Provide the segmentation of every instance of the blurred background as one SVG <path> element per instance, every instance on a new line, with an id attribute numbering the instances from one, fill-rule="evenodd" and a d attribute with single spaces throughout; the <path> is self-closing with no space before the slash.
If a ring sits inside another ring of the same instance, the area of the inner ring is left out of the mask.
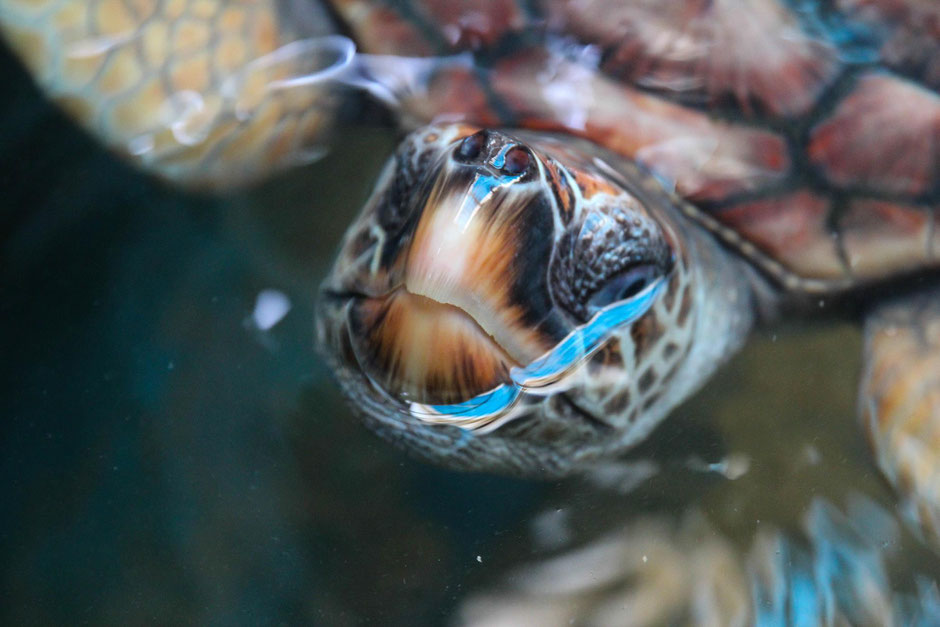
<path id="1" fill-rule="evenodd" d="M 554 556 L 575 555 L 561 570 L 590 575 L 598 565 L 576 552 L 614 534 L 625 554 L 660 543 L 681 552 L 696 536 L 722 548 L 702 560 L 744 574 L 733 594 L 750 599 L 746 564 L 771 536 L 801 554 L 819 598 L 841 607 L 854 597 L 833 593 L 837 583 L 881 591 L 894 612 L 925 612 L 938 571 L 936 556 L 897 517 L 894 497 L 877 473 L 855 422 L 855 390 L 861 346 L 857 328 L 844 323 L 783 328 L 761 334 L 695 399 L 683 407 L 631 456 L 585 477 L 552 483 L 455 473 L 417 463 L 371 435 L 351 417 L 314 348 L 312 311 L 317 287 L 344 232 L 397 138 L 380 120 L 340 131 L 335 149 L 323 160 L 250 189 L 213 197 L 185 194 L 139 174 L 108 154 L 45 102 L 9 54 L 0 49 L 0 416 L 0 623 L 426 624 L 507 620 L 506 602 L 531 618 L 546 593 L 566 612 L 585 607 L 581 586 L 553 592 L 522 572 Z M 636 573 L 620 582 L 639 602 L 683 607 L 695 583 L 674 584 L 675 571 L 644 587 Z M 820 538 L 845 551 L 829 579 L 819 578 Z"/>

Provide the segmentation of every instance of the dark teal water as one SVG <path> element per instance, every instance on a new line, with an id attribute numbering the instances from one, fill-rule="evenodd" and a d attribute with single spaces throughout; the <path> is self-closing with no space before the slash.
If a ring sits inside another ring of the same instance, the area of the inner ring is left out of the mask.
<path id="1" fill-rule="evenodd" d="M 704 392 L 674 415 L 625 466 L 611 467 L 593 478 L 547 483 L 454 473 L 416 463 L 366 432 L 345 408 L 313 346 L 312 307 L 316 290 L 347 223 L 362 201 L 395 136 L 380 128 L 350 129 L 328 159 L 255 188 L 223 197 L 198 197 L 167 188 L 119 163 L 45 104 L 7 56 L 0 60 L 0 218 L 3 236 L 0 263 L 0 448 L 0 623 L 435 624 L 476 616 L 465 609 L 492 591 L 513 595 L 529 564 L 618 533 L 643 541 L 637 522 L 668 530 L 695 515 L 707 521 L 708 538 L 722 538 L 729 555 L 744 559 L 760 531 L 780 533 L 820 560 L 819 538 L 806 530 L 813 502 L 850 514 L 835 527 L 849 527 L 855 544 L 824 536 L 846 554 L 832 580 L 848 581 L 859 568 L 878 571 L 871 578 L 890 599 L 900 599 L 940 573 L 935 553 L 910 534 L 855 425 L 854 399 L 860 347 L 858 330 L 848 325 L 793 327 L 759 336 Z M 250 324 L 261 291 L 276 290 L 290 299 L 288 314 L 267 333 Z M 859 498 L 881 513 L 857 520 Z M 724 460 L 732 465 L 724 475 L 706 467 Z M 821 595 L 828 584 L 817 577 L 810 582 Z M 629 491 L 630 476 L 645 476 Z M 872 554 L 877 568 L 859 557 Z"/>

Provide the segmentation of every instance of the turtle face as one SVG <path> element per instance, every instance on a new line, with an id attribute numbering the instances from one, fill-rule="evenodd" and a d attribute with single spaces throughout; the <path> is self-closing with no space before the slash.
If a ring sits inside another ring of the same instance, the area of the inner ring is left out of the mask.
<path id="1" fill-rule="evenodd" d="M 591 451 L 619 450 L 648 431 L 642 418 L 661 392 L 658 375 L 680 360 L 689 324 L 675 324 L 683 297 L 685 260 L 668 211 L 661 213 L 642 186 L 631 189 L 628 182 L 585 151 L 548 137 L 451 125 L 430 127 L 410 135 L 388 163 L 371 198 L 345 238 L 337 262 L 323 286 L 318 312 L 318 337 L 352 405 L 376 431 L 432 459 L 460 467 L 530 472 L 571 466 Z"/>

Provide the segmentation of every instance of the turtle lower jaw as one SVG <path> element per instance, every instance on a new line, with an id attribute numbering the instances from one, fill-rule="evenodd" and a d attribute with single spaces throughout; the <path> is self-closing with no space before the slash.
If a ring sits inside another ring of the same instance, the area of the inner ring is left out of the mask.
<path id="1" fill-rule="evenodd" d="M 348 343 L 359 370 L 375 385 L 391 398 L 405 402 L 432 403 L 451 403 L 463 401 L 510 381 L 510 369 L 518 364 L 482 326 L 465 310 L 398 287 L 383 296 L 326 293 L 327 298 L 346 301 L 342 309 L 345 315 L 344 325 Z"/>

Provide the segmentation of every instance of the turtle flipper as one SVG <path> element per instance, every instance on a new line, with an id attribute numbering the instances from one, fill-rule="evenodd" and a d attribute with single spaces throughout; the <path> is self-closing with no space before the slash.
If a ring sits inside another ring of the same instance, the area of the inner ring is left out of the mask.
<path id="1" fill-rule="evenodd" d="M 350 41 L 330 35 L 333 26 L 317 3 L 297 0 L 201 0 L 193 2 L 102 0 L 0 0 L 0 35 L 30 69 L 39 85 L 75 119 L 118 154 L 125 155 L 147 170 L 180 184 L 219 187 L 253 180 L 278 167 L 302 160 L 316 149 L 330 121 L 336 94 L 329 84 L 307 82 L 301 87 L 279 89 L 288 79 L 310 74 L 352 53 Z"/>
<path id="2" fill-rule="evenodd" d="M 860 390 L 860 413 L 863 426 L 870 437 L 879 467 L 904 500 L 905 507 L 935 545 L 940 547 L 940 289 L 888 302 L 870 313 L 865 326 L 865 364 Z"/>

